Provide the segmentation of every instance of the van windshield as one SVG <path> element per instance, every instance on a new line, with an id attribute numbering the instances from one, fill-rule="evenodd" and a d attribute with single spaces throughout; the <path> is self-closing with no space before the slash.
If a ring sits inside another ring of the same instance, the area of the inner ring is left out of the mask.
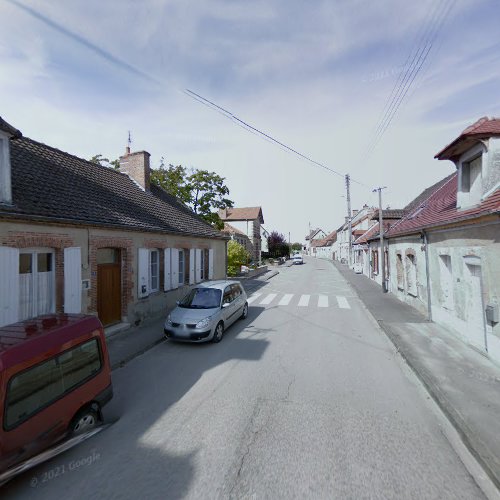
<path id="1" fill-rule="evenodd" d="M 208 309 L 220 307 L 221 299 L 221 290 L 212 288 L 193 288 L 179 303 L 179 307 L 197 309 Z"/>

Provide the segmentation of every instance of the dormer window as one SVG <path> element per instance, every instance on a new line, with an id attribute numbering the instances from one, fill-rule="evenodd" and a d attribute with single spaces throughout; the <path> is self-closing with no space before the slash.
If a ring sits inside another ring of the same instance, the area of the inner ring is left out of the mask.
<path id="1" fill-rule="evenodd" d="M 480 204 L 483 193 L 483 155 L 481 150 L 471 151 L 467 156 L 463 157 L 459 164 L 459 174 L 457 196 L 457 208 L 464 210 Z"/>
<path id="2" fill-rule="evenodd" d="M 12 202 L 11 183 L 10 161 L 9 150 L 9 141 L 8 136 L 0 132 L 0 203 L 10 204 Z"/>

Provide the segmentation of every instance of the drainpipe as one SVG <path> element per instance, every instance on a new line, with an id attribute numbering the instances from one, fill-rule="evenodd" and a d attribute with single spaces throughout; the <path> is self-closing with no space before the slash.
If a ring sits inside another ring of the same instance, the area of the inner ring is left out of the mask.
<path id="1" fill-rule="evenodd" d="M 427 233 L 422 229 L 422 233 L 424 241 L 424 247 L 426 267 L 426 271 L 427 293 L 427 301 L 428 317 L 428 321 L 432 321 L 432 314 L 431 291 L 430 278 L 429 265 L 428 246 L 428 242 Z"/>
<path id="2" fill-rule="evenodd" d="M 225 243 L 225 279 L 227 279 L 228 275 L 227 276 L 228 264 L 228 240 L 226 240 Z"/>

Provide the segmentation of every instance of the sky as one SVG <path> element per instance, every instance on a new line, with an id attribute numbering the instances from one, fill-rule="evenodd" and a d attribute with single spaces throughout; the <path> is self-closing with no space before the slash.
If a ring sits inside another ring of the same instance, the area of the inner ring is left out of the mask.
<path id="1" fill-rule="evenodd" d="M 111 160 L 123 155 L 130 130 L 133 151 L 146 150 L 151 154 L 151 165 L 155 169 L 163 156 L 166 163 L 213 171 L 225 178 L 235 207 L 262 206 L 266 229 L 303 243 L 310 227 L 330 232 L 340 227 L 347 213 L 345 174 L 351 175 L 351 208 L 379 205 L 375 187 L 383 186 L 383 207 L 402 208 L 424 189 L 454 171 L 452 162 L 435 160 L 433 156 L 481 116 L 500 116 L 500 5 L 497 0 L 423 0 L 417 3 L 398 0 L 252 0 L 106 0 L 0 0 L 0 116 L 28 137 L 87 159 L 99 153 Z M 234 116 L 313 161 L 309 161 L 236 121 Z M 195 100 L 186 88 L 228 111 L 233 116 Z"/>

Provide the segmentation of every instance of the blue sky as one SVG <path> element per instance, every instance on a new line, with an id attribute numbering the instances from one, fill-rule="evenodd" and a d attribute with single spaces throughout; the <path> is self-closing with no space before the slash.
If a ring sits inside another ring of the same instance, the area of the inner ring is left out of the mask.
<path id="1" fill-rule="evenodd" d="M 302 242 L 310 224 L 330 232 L 341 224 L 347 211 L 343 178 L 309 163 L 244 130 L 225 117 L 189 98 L 181 90 L 189 88 L 314 160 L 362 182 L 352 186 L 353 208 L 378 202 L 370 188 L 385 185 L 384 204 L 396 209 L 405 205 L 422 190 L 454 170 L 452 163 L 435 161 L 432 156 L 480 116 L 500 116 L 500 34 L 498 28 L 500 6 L 496 0 L 427 0 L 419 2 L 351 0 L 325 1 L 150 0 L 66 1 L 3 0 L 0 4 L 0 116 L 32 138 L 88 159 L 98 152 L 111 159 L 123 154 L 129 129 L 132 133 L 133 149 L 150 151 L 154 168 L 163 156 L 170 163 L 211 170 L 225 177 L 236 206 L 262 206 L 267 227 Z M 429 54 L 392 121 L 370 155 L 366 155 L 383 110 L 407 58 L 422 40 L 440 12 L 444 18 Z"/>

